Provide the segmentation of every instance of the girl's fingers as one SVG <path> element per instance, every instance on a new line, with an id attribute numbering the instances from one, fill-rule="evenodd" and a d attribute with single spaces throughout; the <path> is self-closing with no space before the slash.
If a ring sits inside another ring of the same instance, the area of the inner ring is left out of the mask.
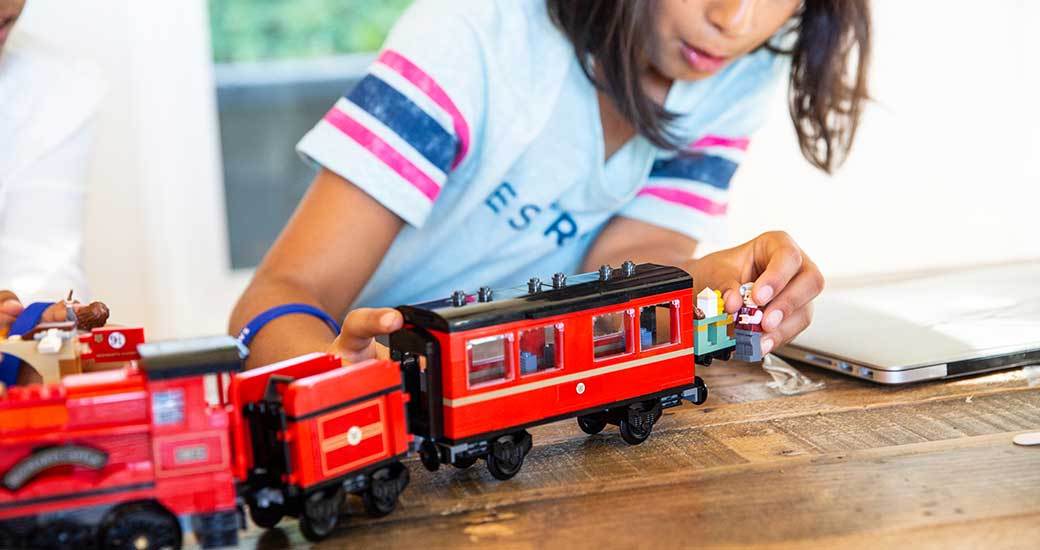
<path id="1" fill-rule="evenodd" d="M 13 315 L 9 315 L 5 313 L 0 313 L 0 331 L 6 330 L 12 325 L 18 316 Z"/>
<path id="2" fill-rule="evenodd" d="M 17 317 L 24 309 L 24 307 L 14 293 L 10 291 L 2 290 L 4 291 L 0 291 L 0 314 L 13 317 Z"/>
<path id="3" fill-rule="evenodd" d="M 724 285 L 720 285 L 719 289 L 722 293 L 725 312 L 732 314 L 739 310 L 744 303 L 739 291 L 740 281 L 732 280 Z"/>
<path id="4" fill-rule="evenodd" d="M 792 279 L 776 298 L 765 308 L 762 326 L 765 331 L 773 331 L 794 312 L 803 308 L 819 295 L 824 287 L 824 278 L 815 264 L 810 259 L 805 258 L 802 271 Z"/>
<path id="5" fill-rule="evenodd" d="M 813 305 L 810 303 L 804 307 L 796 310 L 792 313 L 774 330 L 763 333 L 761 342 L 762 354 L 767 354 L 781 346 L 808 327 L 812 319 Z"/>
<path id="6" fill-rule="evenodd" d="M 370 346 L 374 337 L 380 335 L 388 334 L 400 328 L 403 323 L 403 318 L 397 310 L 390 308 L 360 308 L 350 312 L 345 319 L 342 332 L 337 339 L 338 346 L 345 351 L 362 351 Z"/>
<path id="7" fill-rule="evenodd" d="M 758 306 L 764 306 L 777 296 L 800 271 L 806 258 L 800 249 L 788 234 L 780 232 L 766 233 L 761 239 L 765 248 L 764 255 L 767 259 L 765 267 L 756 279 L 752 291 L 752 299 Z M 756 253 L 756 259 L 760 256 Z"/>

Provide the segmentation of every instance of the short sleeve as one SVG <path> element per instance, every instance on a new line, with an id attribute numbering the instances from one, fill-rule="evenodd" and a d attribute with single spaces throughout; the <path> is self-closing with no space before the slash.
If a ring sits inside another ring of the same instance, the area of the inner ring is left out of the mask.
<path id="1" fill-rule="evenodd" d="M 412 226 L 422 227 L 450 175 L 469 159 L 474 136 L 482 121 L 485 90 L 485 74 L 478 37 L 470 23 L 451 2 L 440 0 L 419 0 L 399 19 L 375 61 L 356 85 L 346 93 L 302 139 L 297 146 L 298 153 L 352 182 Z"/>
<path id="2" fill-rule="evenodd" d="M 712 110 L 713 114 L 707 118 L 702 115 L 693 117 L 697 122 L 683 129 L 682 134 L 691 137 L 687 145 L 682 151 L 661 156 L 654 161 L 646 181 L 633 200 L 622 208 L 620 215 L 669 229 L 701 241 L 717 241 L 724 238 L 730 183 L 749 147 L 751 135 L 764 123 L 769 112 L 771 96 L 785 69 L 784 62 L 760 53 L 737 75 L 729 75 L 727 81 L 712 92 L 710 101 L 700 107 Z"/>

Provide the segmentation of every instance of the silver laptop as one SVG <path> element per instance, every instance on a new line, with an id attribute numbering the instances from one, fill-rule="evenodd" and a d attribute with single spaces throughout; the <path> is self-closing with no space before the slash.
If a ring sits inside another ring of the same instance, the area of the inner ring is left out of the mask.
<path id="1" fill-rule="evenodd" d="M 814 320 L 810 327 L 789 344 L 776 352 L 779 356 L 883 384 L 899 384 L 962 376 L 1001 369 L 1040 364 L 1040 261 L 968 269 L 952 269 L 939 273 L 910 277 L 879 277 L 866 284 L 841 285 L 837 288 L 829 288 L 817 299 Z"/>

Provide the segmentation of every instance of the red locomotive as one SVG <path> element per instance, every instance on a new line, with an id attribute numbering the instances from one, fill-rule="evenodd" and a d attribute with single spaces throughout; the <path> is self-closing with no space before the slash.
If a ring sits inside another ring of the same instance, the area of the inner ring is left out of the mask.
<path id="1" fill-rule="evenodd" d="M 102 548 L 152 548 L 179 547 L 181 538 L 180 518 L 189 518 L 202 544 L 216 546 L 234 543 L 238 525 L 234 484 L 230 469 L 229 412 L 223 407 L 208 406 L 204 398 L 204 375 L 239 370 L 242 361 L 235 340 L 226 338 L 143 344 L 138 349 L 144 366 L 69 376 L 52 385 L 10 388 L 0 400 L 0 548 L 93 547 L 96 541 Z"/>
<path id="2" fill-rule="evenodd" d="M 532 279 L 525 288 L 456 293 L 449 299 L 401 308 L 406 327 L 390 336 L 393 361 L 373 360 L 344 367 L 338 357 L 315 353 L 236 375 L 245 350 L 230 336 L 139 345 L 140 363 L 121 370 L 70 376 L 54 385 L 10 389 L 0 400 L 0 547 L 54 547 L 155 548 L 180 546 L 183 526 L 191 528 L 204 548 L 235 543 L 241 503 L 258 526 L 273 527 L 285 516 L 299 517 L 303 535 L 320 541 L 334 529 L 346 493 L 360 494 L 369 515 L 391 513 L 410 478 L 401 458 L 415 449 L 428 469 L 447 463 L 466 468 L 482 457 L 494 478 L 507 479 L 517 474 L 532 443 L 527 427 L 572 417 L 591 435 L 614 423 L 628 444 L 644 442 L 663 410 L 686 399 L 701 404 L 708 394 L 693 365 L 730 352 L 726 348 L 695 355 L 693 334 L 697 324 L 690 276 L 678 268 L 627 264 L 569 278 L 558 273 L 548 284 Z"/>

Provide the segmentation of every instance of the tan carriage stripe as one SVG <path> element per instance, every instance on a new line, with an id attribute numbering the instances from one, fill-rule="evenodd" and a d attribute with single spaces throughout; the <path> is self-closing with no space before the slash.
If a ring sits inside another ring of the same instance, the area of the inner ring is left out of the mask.
<path id="1" fill-rule="evenodd" d="M 533 382 L 455 399 L 443 398 L 444 405 L 450 407 L 459 407 L 508 396 L 584 379 L 600 375 L 629 369 L 660 361 L 681 357 L 694 354 L 694 349 L 686 348 L 662 354 L 651 356 L 580 372 Z"/>
<path id="2" fill-rule="evenodd" d="M 342 433 L 322 441 L 321 448 L 323 452 L 331 451 L 348 445 L 348 437 L 347 433 Z M 383 428 L 382 424 L 378 422 L 361 427 L 361 441 L 382 434 Z"/>

